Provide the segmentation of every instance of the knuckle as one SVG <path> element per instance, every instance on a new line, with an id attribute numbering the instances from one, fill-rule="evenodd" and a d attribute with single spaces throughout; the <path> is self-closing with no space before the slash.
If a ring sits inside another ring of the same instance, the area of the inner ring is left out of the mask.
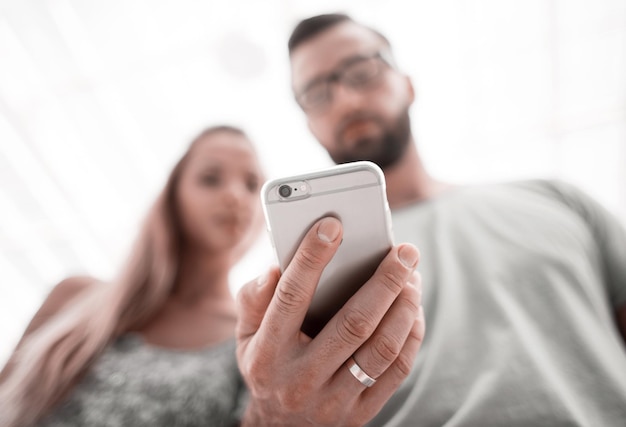
<path id="1" fill-rule="evenodd" d="M 382 284 L 394 294 L 399 294 L 404 287 L 405 281 L 403 277 L 400 277 L 392 271 L 386 269 L 381 276 L 381 280 Z"/>
<path id="2" fill-rule="evenodd" d="M 346 312 L 342 317 L 338 323 L 338 334 L 345 342 L 352 345 L 360 343 L 367 339 L 375 328 L 374 322 L 369 315 L 360 310 L 353 309 Z"/>
<path id="3" fill-rule="evenodd" d="M 308 375 L 299 375 L 297 380 L 294 381 L 293 378 L 277 390 L 277 397 L 282 407 L 293 413 L 301 413 L 305 412 L 307 407 L 310 403 L 310 397 L 314 395 L 313 382 Z"/>
<path id="4" fill-rule="evenodd" d="M 302 398 L 303 394 L 296 388 L 289 387 L 285 387 L 278 390 L 277 393 L 277 399 L 280 404 L 280 407 L 292 413 L 297 413 L 302 412 L 305 400 Z"/>
<path id="5" fill-rule="evenodd" d="M 417 355 L 418 354 L 413 354 L 413 355 L 409 352 L 401 351 L 397 357 L 394 363 L 395 369 L 398 374 L 402 379 L 407 377 L 410 373 L 413 368 L 414 361 Z M 420 348 L 424 337 L 423 328 L 419 327 L 415 327 L 411 329 L 411 330 L 407 339 L 407 342 L 412 340 L 417 342 L 417 347 Z"/>
<path id="6" fill-rule="evenodd" d="M 296 263 L 308 270 L 316 270 L 321 268 L 324 264 L 325 258 L 322 253 L 311 248 L 307 247 L 302 247 L 296 254 L 295 259 Z"/>
<path id="7" fill-rule="evenodd" d="M 278 304 L 276 305 L 277 309 L 283 313 L 288 315 L 296 313 L 301 310 L 302 306 L 307 303 L 307 297 L 304 291 L 293 281 L 285 279 L 281 286 L 277 288 L 275 296 L 277 300 Z"/>
<path id="8" fill-rule="evenodd" d="M 388 365 L 392 363 L 398 356 L 401 350 L 401 344 L 387 336 L 381 335 L 374 340 L 372 348 L 372 352 L 375 358 L 384 361 Z"/>
<path id="9" fill-rule="evenodd" d="M 241 315 L 238 320 L 245 320 L 245 322 L 255 322 L 263 317 L 267 308 L 267 301 L 263 301 L 263 298 L 259 298 L 258 292 L 255 292 L 257 287 L 256 282 L 250 282 L 243 286 L 236 295 L 236 304 L 237 312 L 242 314 Z"/>
<path id="10" fill-rule="evenodd" d="M 238 306 L 247 309 L 247 307 L 251 306 L 253 301 L 250 290 L 251 283 L 248 283 L 242 287 L 236 296 L 236 302 Z"/>
<path id="11" fill-rule="evenodd" d="M 419 309 L 420 296 L 418 290 L 414 288 L 410 287 L 405 287 L 400 294 L 398 298 L 398 302 L 407 306 L 411 312 L 414 319 L 417 316 Z"/>
<path id="12" fill-rule="evenodd" d="M 316 417 L 316 422 L 323 425 L 327 423 L 328 421 L 332 421 L 333 417 L 337 412 L 337 403 L 340 399 L 332 398 L 327 398 L 329 399 L 324 399 L 317 404 Z"/>
<path id="13" fill-rule="evenodd" d="M 400 353 L 397 357 L 395 361 L 395 366 L 397 371 L 402 378 L 407 378 L 410 373 L 413 367 L 413 359 L 404 353 Z"/>
<path id="14" fill-rule="evenodd" d="M 421 348 L 424 339 L 425 333 L 425 323 L 423 318 L 417 320 L 418 324 L 417 327 L 413 328 L 409 334 L 408 340 L 409 339 L 411 339 L 416 341 Z"/>
<path id="15" fill-rule="evenodd" d="M 265 362 L 258 359 L 250 360 L 244 363 L 239 362 L 242 375 L 251 390 L 257 394 L 261 393 L 271 388 L 270 382 L 271 378 L 268 374 L 269 370 L 267 365 Z"/>

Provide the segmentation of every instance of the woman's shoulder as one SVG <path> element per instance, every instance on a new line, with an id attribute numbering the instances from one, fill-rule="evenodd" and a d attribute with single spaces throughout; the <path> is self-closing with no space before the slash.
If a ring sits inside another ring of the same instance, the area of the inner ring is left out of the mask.
<path id="1" fill-rule="evenodd" d="M 55 285 L 48 294 L 26 329 L 24 335 L 31 333 L 45 323 L 52 317 L 63 309 L 72 300 L 97 284 L 98 280 L 89 276 L 73 276 L 64 279 Z"/>
<path id="2" fill-rule="evenodd" d="M 94 278 L 89 276 L 72 276 L 62 280 L 53 287 L 46 298 L 43 304 L 48 304 L 52 306 L 63 305 L 77 295 L 89 288 L 93 286 L 99 281 Z"/>
<path id="3" fill-rule="evenodd" d="M 79 295 L 83 294 L 86 290 L 91 288 L 99 281 L 94 278 L 87 276 L 73 276 L 63 280 L 54 286 L 45 298 L 42 304 L 26 327 L 14 350 L 13 355 L 6 364 L 0 373 L 0 382 L 4 379 L 13 364 L 13 358 L 15 351 L 19 349 L 28 337 L 44 325 Z"/>

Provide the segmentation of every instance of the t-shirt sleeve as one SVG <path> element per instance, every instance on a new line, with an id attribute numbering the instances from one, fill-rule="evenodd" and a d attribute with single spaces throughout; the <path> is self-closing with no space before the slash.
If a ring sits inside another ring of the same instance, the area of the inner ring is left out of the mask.
<path id="1" fill-rule="evenodd" d="M 616 308 L 626 304 L 626 231 L 622 223 L 610 212 L 603 206 L 583 191 L 572 185 L 561 181 L 555 180 L 547 183 L 548 187 L 554 192 L 556 196 L 581 216 L 590 229 L 599 250 L 608 295 L 612 305 Z"/>

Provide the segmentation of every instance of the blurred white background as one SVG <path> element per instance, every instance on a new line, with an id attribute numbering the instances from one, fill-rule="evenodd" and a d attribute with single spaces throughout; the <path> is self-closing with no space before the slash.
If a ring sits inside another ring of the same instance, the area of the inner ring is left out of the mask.
<path id="1" fill-rule="evenodd" d="M 0 0 L 0 365 L 51 287 L 67 275 L 90 274 L 106 279 L 112 277 L 136 233 L 136 227 L 170 169 L 195 134 L 208 125 L 228 123 L 244 127 L 258 146 L 269 178 L 330 165 L 330 161 L 313 140 L 290 92 L 286 41 L 296 21 L 311 14 L 343 11 L 389 35 L 400 66 L 413 77 L 419 95 L 412 113 L 420 150 L 431 173 L 441 179 L 466 183 L 555 176 L 573 182 L 597 198 L 626 223 L 626 0 L 416 0 L 412 1 L 198 0 Z M 265 236 L 232 274 L 233 291 L 274 261 Z"/>

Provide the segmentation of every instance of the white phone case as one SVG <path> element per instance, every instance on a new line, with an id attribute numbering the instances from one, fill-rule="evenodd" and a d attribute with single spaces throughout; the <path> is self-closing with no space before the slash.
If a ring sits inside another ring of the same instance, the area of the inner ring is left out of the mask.
<path id="1" fill-rule="evenodd" d="M 337 252 L 322 274 L 317 290 L 301 329 L 313 338 L 327 322 L 374 272 L 393 244 L 390 214 L 386 196 L 384 174 L 375 163 L 362 161 L 345 164 L 310 173 L 272 180 L 265 183 L 261 192 L 267 225 L 281 271 L 286 269 L 305 234 L 316 221 L 325 216 L 334 216 L 343 223 L 343 239 Z"/>

